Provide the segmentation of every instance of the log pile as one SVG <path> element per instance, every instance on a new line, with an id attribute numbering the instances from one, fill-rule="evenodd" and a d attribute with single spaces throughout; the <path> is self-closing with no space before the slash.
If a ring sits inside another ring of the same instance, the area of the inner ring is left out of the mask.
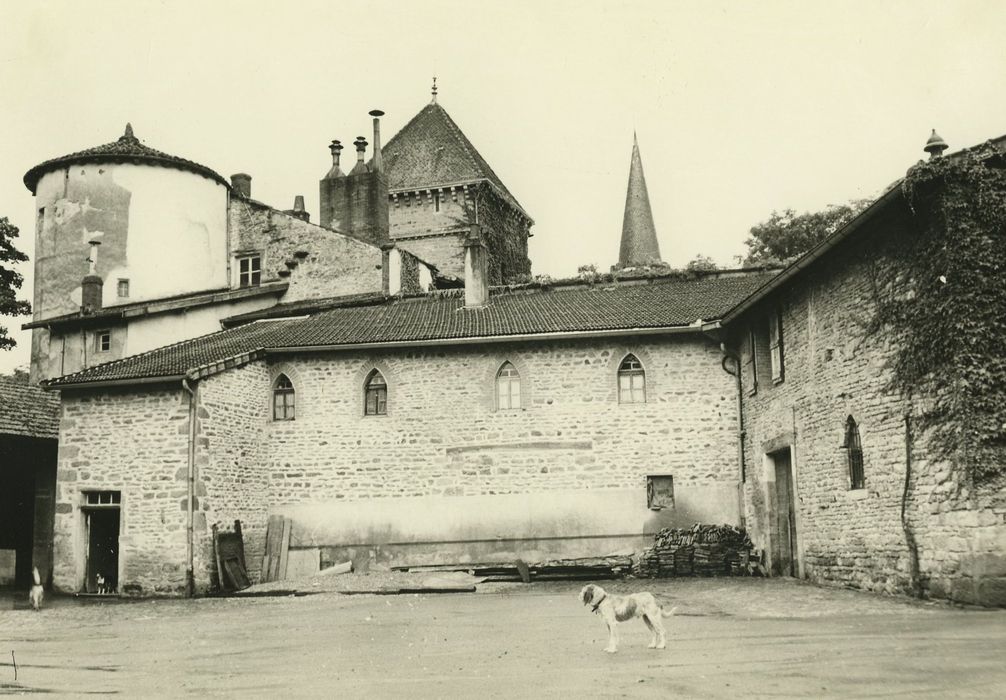
<path id="1" fill-rule="evenodd" d="M 730 525 L 709 525 L 697 523 L 689 529 L 665 528 L 656 534 L 654 545 L 644 550 L 635 562 L 633 573 L 639 577 L 707 576 L 743 576 L 752 574 L 757 563 L 757 556 L 754 546 L 744 530 Z"/>

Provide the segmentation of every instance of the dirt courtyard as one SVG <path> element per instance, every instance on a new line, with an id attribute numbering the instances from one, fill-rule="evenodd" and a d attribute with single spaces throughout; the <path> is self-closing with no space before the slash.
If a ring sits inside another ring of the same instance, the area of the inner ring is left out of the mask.
<path id="1" fill-rule="evenodd" d="M 477 593 L 382 596 L 327 593 L 306 596 L 84 603 L 58 598 L 39 614 L 25 608 L 20 598 L 0 597 L 0 694 L 119 695 L 130 697 L 206 696 L 229 697 L 662 697 L 1002 697 L 1006 692 L 1006 611 L 962 609 L 813 586 L 790 580 L 736 579 L 686 579 L 682 580 L 598 582 L 616 592 L 650 589 L 663 603 L 679 607 L 677 616 L 668 620 L 669 644 L 665 651 L 647 649 L 648 634 L 640 621 L 622 624 L 620 652 L 605 654 L 605 624 L 577 601 L 578 583 L 482 584 Z"/>

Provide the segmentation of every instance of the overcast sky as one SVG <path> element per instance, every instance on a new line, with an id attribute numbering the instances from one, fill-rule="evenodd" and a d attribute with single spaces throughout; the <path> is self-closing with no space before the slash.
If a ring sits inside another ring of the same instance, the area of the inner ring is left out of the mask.
<path id="1" fill-rule="evenodd" d="M 253 197 L 285 210 L 302 193 L 316 222 L 319 181 L 330 163 L 327 142 L 369 133 L 368 109 L 383 108 L 386 140 L 429 101 L 431 77 L 438 76 L 439 100 L 536 221 L 530 248 L 534 272 L 566 277 L 587 262 L 606 270 L 617 258 L 633 130 L 638 136 L 662 254 L 667 262 L 680 267 L 700 252 L 727 266 L 742 252 L 748 229 L 776 209 L 810 210 L 875 195 L 916 161 L 933 126 L 955 150 L 1006 133 L 1006 0 L 956 1 L 780 2 L 450 1 L 205 2 L 10 2 L 0 1 L 0 212 L 21 228 L 20 248 L 33 256 L 34 201 L 22 182 L 24 172 L 43 160 L 117 139 L 128 120 L 146 145 L 205 164 L 225 176 L 242 171 L 253 175 Z M 17 331 L 18 349 L 0 353 L 0 373 L 28 363 L 29 334 Z M 26 319 L 0 319 L 12 331 Z M 27 264 L 24 296 L 30 299 L 31 279 Z"/>

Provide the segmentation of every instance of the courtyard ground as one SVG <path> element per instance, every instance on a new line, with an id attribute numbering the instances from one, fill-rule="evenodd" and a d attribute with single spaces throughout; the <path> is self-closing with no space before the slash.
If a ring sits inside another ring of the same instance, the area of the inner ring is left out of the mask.
<path id="1" fill-rule="evenodd" d="M 621 650 L 612 656 L 602 651 L 606 638 L 604 623 L 576 600 L 579 583 L 481 584 L 476 594 L 346 595 L 330 592 L 304 596 L 83 602 L 70 598 L 55 599 L 39 614 L 25 608 L 21 595 L 0 597 L 0 694 L 119 695 L 127 697 L 211 696 L 224 697 L 419 697 L 423 698 L 738 697 L 1006 697 L 1006 611 L 969 609 L 903 600 L 779 579 L 679 579 L 681 580 L 598 582 L 617 592 L 648 589 L 679 612 L 669 623 L 669 643 L 666 651 L 647 650 L 648 634 L 639 620 L 621 625 Z"/>

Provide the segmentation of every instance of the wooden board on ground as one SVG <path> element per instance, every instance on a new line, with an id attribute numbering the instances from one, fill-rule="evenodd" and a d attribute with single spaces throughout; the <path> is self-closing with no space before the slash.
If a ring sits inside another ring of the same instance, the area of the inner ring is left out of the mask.
<path id="1" fill-rule="evenodd" d="M 277 580 L 280 563 L 280 555 L 284 525 L 284 516 L 273 515 L 268 518 L 266 534 L 266 542 L 262 568 L 262 582 L 269 582 Z"/>

